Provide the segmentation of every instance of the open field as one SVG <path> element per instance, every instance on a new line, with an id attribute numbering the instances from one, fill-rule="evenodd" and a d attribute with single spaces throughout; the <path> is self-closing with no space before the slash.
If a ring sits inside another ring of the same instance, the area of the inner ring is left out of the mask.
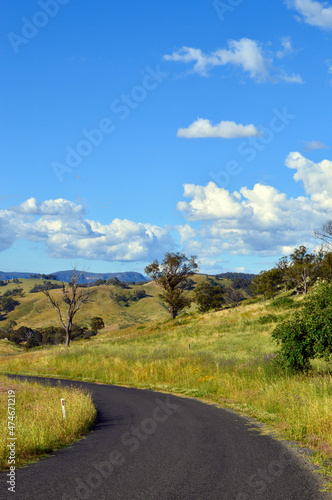
<path id="1" fill-rule="evenodd" d="M 49 387 L 31 382 L 15 381 L 1 375 L 0 380 L 0 470 L 8 468 L 8 437 L 15 436 L 15 466 L 19 466 L 51 452 L 76 440 L 86 433 L 92 425 L 96 416 L 96 411 L 89 394 L 75 388 Z M 61 404 L 61 398 L 65 398 L 67 419 L 63 419 Z"/>
<path id="2" fill-rule="evenodd" d="M 74 342 L 68 350 L 63 346 L 39 348 L 29 351 L 0 357 L 0 372 L 31 374 L 149 388 L 195 397 L 229 407 L 264 422 L 281 437 L 299 442 L 315 451 L 312 460 L 319 465 L 332 477 L 330 464 L 332 459 L 332 377 L 325 363 L 314 363 L 313 371 L 308 375 L 287 375 L 272 363 L 277 347 L 270 334 L 277 322 L 290 316 L 294 308 L 274 307 L 272 302 L 242 305 L 237 309 L 228 309 L 203 315 L 196 312 L 181 315 L 175 320 L 160 320 L 116 331 L 108 331 L 90 339 Z M 290 305 L 297 305 L 298 299 L 290 299 Z"/>

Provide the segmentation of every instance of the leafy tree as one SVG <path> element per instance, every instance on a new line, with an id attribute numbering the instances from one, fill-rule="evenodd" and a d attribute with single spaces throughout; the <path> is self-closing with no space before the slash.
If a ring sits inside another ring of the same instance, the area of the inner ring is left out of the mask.
<path id="1" fill-rule="evenodd" d="M 14 299 L 10 296 L 4 296 L 0 297 L 0 311 L 1 311 L 7 314 L 8 313 L 14 310 L 17 305 L 19 305 L 19 302 Z"/>
<path id="2" fill-rule="evenodd" d="M 315 255 L 308 252 L 307 248 L 302 245 L 299 248 L 295 249 L 293 253 L 290 256 L 290 266 L 289 270 L 291 279 L 295 285 L 297 293 L 303 292 L 301 293 L 307 294 L 309 287 L 314 283 L 316 276 Z"/>
<path id="3" fill-rule="evenodd" d="M 132 299 L 130 300 L 134 300 L 137 301 L 147 297 L 148 296 L 145 290 L 135 290 L 131 295 Z"/>
<path id="4" fill-rule="evenodd" d="M 239 303 L 245 298 L 241 290 L 232 288 L 233 287 L 229 287 L 225 289 L 226 293 L 226 297 L 229 302 L 236 307 L 238 307 Z"/>
<path id="5" fill-rule="evenodd" d="M 323 279 L 330 281 L 332 281 L 332 252 L 327 252 L 324 256 L 320 266 L 320 272 L 319 276 Z"/>
<path id="6" fill-rule="evenodd" d="M 102 318 L 100 317 L 93 317 L 91 320 L 91 329 L 96 332 L 101 329 L 105 327 L 104 322 Z"/>
<path id="7" fill-rule="evenodd" d="M 119 287 L 123 289 L 127 289 L 130 288 L 127 283 L 121 281 L 116 277 L 112 278 L 109 278 L 106 282 L 106 284 L 111 285 L 113 285 Z"/>
<path id="8" fill-rule="evenodd" d="M 254 276 L 253 274 L 252 278 L 245 278 L 239 277 L 232 280 L 231 288 L 235 289 L 236 290 L 240 290 L 244 291 L 250 295 L 252 294 L 251 286 L 251 282 Z"/>
<path id="9" fill-rule="evenodd" d="M 122 305 L 126 307 L 129 307 L 129 303 L 130 299 L 129 295 L 125 293 L 113 292 L 111 292 L 110 296 L 118 305 Z"/>
<path id="10" fill-rule="evenodd" d="M 3 296 L 6 297 L 20 295 L 18 296 L 22 297 L 24 296 L 24 292 L 22 287 L 18 287 L 10 290 L 6 290 L 6 291 Z"/>
<path id="11" fill-rule="evenodd" d="M 9 337 L 10 340 L 18 345 L 24 344 L 26 348 L 30 348 L 35 347 L 42 344 L 42 336 L 41 332 L 25 326 L 21 326 L 16 330 L 11 333 Z"/>
<path id="12" fill-rule="evenodd" d="M 277 267 L 281 273 L 283 282 L 286 291 L 292 288 L 295 288 L 297 294 L 302 293 L 307 294 L 308 290 L 316 281 L 318 277 L 322 277 L 324 264 L 324 253 L 322 249 L 315 253 L 309 253 L 307 248 L 302 245 L 299 248 L 295 249 L 289 257 L 282 257 L 278 262 Z M 327 267 L 328 263 L 326 262 L 325 266 Z"/>
<path id="13" fill-rule="evenodd" d="M 72 332 L 72 339 L 73 341 L 83 339 L 87 339 L 91 337 L 92 336 L 96 335 L 96 332 L 94 331 L 89 330 L 87 327 L 82 327 L 77 325 L 73 325 Z"/>
<path id="14" fill-rule="evenodd" d="M 65 342 L 65 333 L 63 328 L 61 327 L 49 326 L 51 327 L 46 327 L 42 329 L 42 342 L 43 344 L 54 345 L 61 344 Z"/>
<path id="15" fill-rule="evenodd" d="M 203 313 L 207 312 L 211 309 L 217 309 L 221 308 L 225 301 L 224 296 L 225 292 L 223 287 L 210 281 L 205 281 L 195 287 L 194 293 L 195 301 L 198 305 L 199 311 Z"/>
<path id="16" fill-rule="evenodd" d="M 159 295 L 167 307 L 173 320 L 181 310 L 190 305 L 191 300 L 186 291 L 186 284 L 189 278 L 197 272 L 198 268 L 195 255 L 188 258 L 183 254 L 179 253 L 167 252 L 161 264 L 156 260 L 145 268 L 145 274 L 152 278 L 164 291 Z"/>
<path id="17" fill-rule="evenodd" d="M 112 291 L 110 295 L 110 296 L 117 304 L 122 305 L 129 308 L 130 302 L 135 302 L 140 300 L 148 296 L 145 290 L 136 290 L 132 293 L 127 292 L 121 293 Z"/>
<path id="18" fill-rule="evenodd" d="M 281 274 L 283 283 L 286 291 L 293 287 L 294 285 L 293 280 L 290 269 L 290 264 L 287 256 L 283 256 L 285 257 L 280 258 L 276 266 L 279 270 Z"/>
<path id="19" fill-rule="evenodd" d="M 85 304 L 90 301 L 92 295 L 95 291 L 88 288 L 80 288 L 79 281 L 84 274 L 83 272 L 77 275 L 74 268 L 72 275 L 71 283 L 62 283 L 62 301 L 65 305 L 63 309 L 61 307 L 59 301 L 52 297 L 48 289 L 43 291 L 52 307 L 57 311 L 60 321 L 66 333 L 66 346 L 69 347 L 73 325 L 73 319 L 78 310 Z"/>
<path id="20" fill-rule="evenodd" d="M 264 300 L 267 298 L 271 298 L 273 299 L 278 290 L 280 285 L 282 282 L 282 274 L 278 268 L 274 268 L 267 271 L 263 271 L 257 276 L 252 280 L 252 287 L 256 294 L 263 294 Z"/>
<path id="21" fill-rule="evenodd" d="M 36 284 L 30 289 L 29 293 L 36 293 L 46 291 L 44 290 L 58 289 L 62 288 L 62 284 L 58 283 L 52 283 L 49 281 L 45 280 L 44 279 L 43 284 Z"/>
<path id="22" fill-rule="evenodd" d="M 310 367 L 310 360 L 316 358 L 322 358 L 327 361 L 331 361 L 332 351 L 332 283 L 323 283 L 315 289 L 309 297 L 305 299 L 304 307 L 290 319 L 278 325 L 271 335 L 281 347 L 278 357 L 279 362 L 287 369 L 293 371 L 307 371 Z"/>
<path id="23" fill-rule="evenodd" d="M 91 284 L 94 286 L 100 286 L 106 284 L 106 280 L 100 279 L 98 279 Z"/>

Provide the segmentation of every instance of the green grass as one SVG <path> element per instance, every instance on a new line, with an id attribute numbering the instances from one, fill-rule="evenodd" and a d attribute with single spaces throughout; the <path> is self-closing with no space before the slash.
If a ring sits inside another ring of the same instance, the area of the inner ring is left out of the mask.
<path id="1" fill-rule="evenodd" d="M 49 453 L 76 440 L 86 433 L 92 425 L 96 416 L 96 411 L 92 402 L 90 395 L 76 388 L 71 388 L 43 386 L 37 383 L 14 380 L 1 376 L 0 381 L 0 470 L 8 469 L 8 441 L 10 429 L 8 425 L 14 423 L 15 451 L 15 466 L 21 466 Z M 66 420 L 63 419 L 61 404 L 61 398 L 65 398 L 66 410 Z M 8 407 L 8 394 L 11 398 L 15 397 L 15 406 Z"/>
<path id="2" fill-rule="evenodd" d="M 270 306 L 271 302 L 257 302 L 203 315 L 194 310 L 171 321 L 168 316 L 117 331 L 108 330 L 88 340 L 75 342 L 68 350 L 63 346 L 40 348 L 29 352 L 0 356 L 0 372 L 32 374 L 156 389 L 194 397 L 228 407 L 255 418 L 268 425 L 279 436 L 293 441 L 297 441 L 314 450 L 313 458 L 332 478 L 332 468 L 327 464 L 332 462 L 332 378 L 327 364 L 315 362 L 311 373 L 307 375 L 286 375 L 273 362 L 277 347 L 270 334 L 277 323 L 293 314 L 294 306 L 302 301 L 294 297 L 293 302 L 283 301 L 276 307 Z M 141 306 L 146 299 L 134 305 Z"/>

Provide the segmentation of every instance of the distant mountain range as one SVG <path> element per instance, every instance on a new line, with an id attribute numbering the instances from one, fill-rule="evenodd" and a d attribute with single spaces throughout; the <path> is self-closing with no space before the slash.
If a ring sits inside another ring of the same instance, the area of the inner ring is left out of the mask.
<path id="1" fill-rule="evenodd" d="M 102 273 L 96 273 L 86 272 L 79 280 L 80 283 L 86 283 L 93 282 L 99 279 L 104 280 L 117 277 L 120 281 L 127 282 L 138 282 L 149 281 L 141 273 L 135 272 Z M 0 272 L 0 280 L 19 279 L 26 279 L 32 276 L 38 275 L 42 279 L 46 279 L 45 276 L 56 276 L 59 281 L 67 282 L 71 281 L 72 274 L 72 270 L 68 270 L 64 271 L 60 271 L 52 273 L 48 275 L 41 275 L 37 273 L 25 272 Z M 77 270 L 75 274 L 80 274 L 82 271 Z"/>
<path id="2" fill-rule="evenodd" d="M 96 273 L 86 272 L 79 280 L 80 283 L 90 283 L 99 280 L 105 280 L 116 277 L 123 282 L 139 282 L 150 281 L 143 274 L 136 272 L 101 273 Z M 28 272 L 0 272 L 0 281 L 12 279 L 25 279 L 33 277 L 38 277 L 42 279 L 52 279 L 51 276 L 56 276 L 58 281 L 71 282 L 72 270 L 66 270 L 52 273 L 47 275 Z M 216 278 L 223 278 L 232 279 L 241 278 L 249 281 L 256 275 L 254 274 L 233 272 L 227 272 L 215 275 Z M 77 270 L 76 275 L 83 272 Z"/>

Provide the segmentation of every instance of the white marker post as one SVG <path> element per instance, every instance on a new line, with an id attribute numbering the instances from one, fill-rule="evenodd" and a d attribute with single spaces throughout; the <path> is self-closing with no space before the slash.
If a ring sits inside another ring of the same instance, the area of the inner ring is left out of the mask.
<path id="1" fill-rule="evenodd" d="M 65 404 L 65 400 L 63 399 L 61 399 L 61 404 L 62 408 L 63 418 L 66 419 L 66 415 Z"/>

